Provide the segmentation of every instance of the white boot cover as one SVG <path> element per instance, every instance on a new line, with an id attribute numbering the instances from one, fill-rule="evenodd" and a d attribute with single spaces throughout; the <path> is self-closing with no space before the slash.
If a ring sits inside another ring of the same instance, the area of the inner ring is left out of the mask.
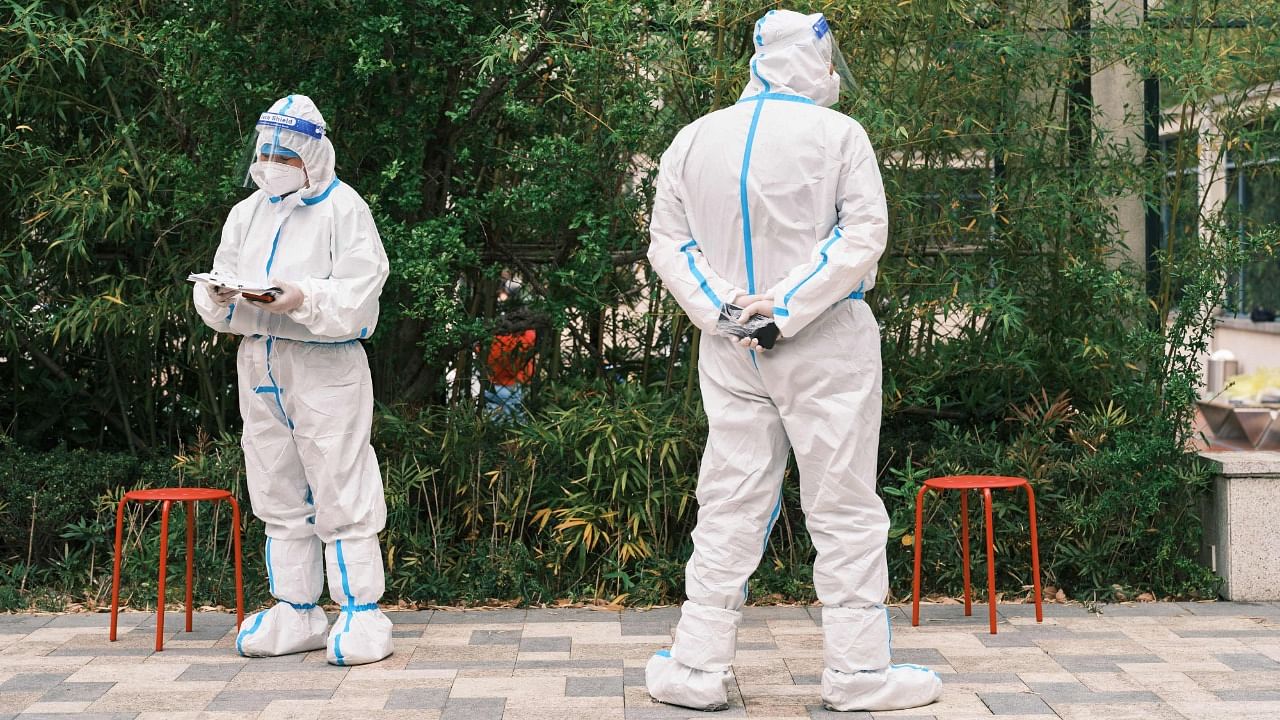
<path id="1" fill-rule="evenodd" d="M 934 702 L 942 693 L 941 680 L 933 670 L 915 665 L 890 665 L 892 629 L 887 609 L 882 605 L 862 608 L 823 607 L 824 655 L 826 667 L 822 680 L 822 698 L 827 709 L 839 711 L 885 711 L 918 707 Z"/>
<path id="2" fill-rule="evenodd" d="M 322 545 L 317 537 L 288 540 L 267 537 L 266 557 L 271 593 L 279 602 L 271 608 L 246 617 L 236 638 L 236 649 L 241 655 L 249 657 L 269 657 L 316 650 L 324 647 L 328 623 L 324 613 L 316 604 L 323 586 Z"/>
<path id="3" fill-rule="evenodd" d="M 884 670 L 890 663 L 891 627 L 887 610 L 882 604 L 863 608 L 838 607 L 824 606 L 822 610 L 822 621 L 824 640 L 824 658 L 826 667 L 845 673 L 855 673 L 867 670 L 874 671 Z"/>
<path id="4" fill-rule="evenodd" d="M 704 605 L 687 600 L 681 607 L 681 618 L 676 629 L 671 656 L 680 663 L 694 669 L 710 672 L 729 670 L 736 652 L 737 626 L 743 614 L 739 611 Z"/>
<path id="5" fill-rule="evenodd" d="M 700 711 L 720 711 L 728 708 L 728 698 L 726 684 L 730 674 L 726 671 L 702 671 L 687 666 L 674 659 L 669 650 L 660 650 L 648 661 L 645 671 L 646 686 L 653 699 L 659 702 L 685 707 Z"/>
<path id="6" fill-rule="evenodd" d="M 706 711 L 723 710 L 729 706 L 725 683 L 736 649 L 736 631 L 742 612 L 685 601 L 672 649 L 660 651 L 651 658 L 646 667 L 646 684 L 651 696 L 660 702 Z"/>
<path id="7" fill-rule="evenodd" d="M 866 671 L 850 674 L 826 668 L 822 678 L 822 698 L 826 709 L 838 711 L 886 711 L 913 708 L 930 704 L 938 699 L 942 692 L 942 682 L 934 671 L 916 665 L 892 665 L 882 671 Z"/>
<path id="8" fill-rule="evenodd" d="M 378 607 L 377 602 L 384 592 L 385 580 L 381 551 L 376 537 L 349 540 L 337 540 L 326 545 L 326 563 L 328 572 L 329 594 L 333 600 L 341 605 L 341 611 L 327 640 L 327 659 L 330 664 L 346 666 L 378 662 L 393 653 L 392 623 Z"/>

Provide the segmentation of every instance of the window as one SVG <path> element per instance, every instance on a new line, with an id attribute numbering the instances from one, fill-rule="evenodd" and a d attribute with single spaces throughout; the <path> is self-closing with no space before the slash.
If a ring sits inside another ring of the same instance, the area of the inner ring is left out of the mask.
<path id="1" fill-rule="evenodd" d="M 1280 225 L 1280 133 L 1263 125 L 1243 134 L 1237 149 L 1230 153 L 1226 169 L 1228 218 L 1234 223 L 1242 243 L 1253 233 L 1265 227 Z M 1280 257 L 1257 259 L 1242 266 L 1233 280 L 1228 296 L 1228 310 L 1246 314 L 1259 307 L 1280 313 Z"/>
<path id="2" fill-rule="evenodd" d="M 1198 241 L 1201 200 L 1199 181 L 1199 137 L 1195 134 L 1162 136 L 1160 140 L 1159 157 L 1164 169 L 1164 174 L 1160 188 L 1160 234 L 1157 250 L 1157 262 L 1181 258 L 1194 248 Z M 1174 286 L 1173 291 L 1175 297 L 1180 295 L 1181 289 Z"/>
<path id="3" fill-rule="evenodd" d="M 1176 253 L 1177 243 L 1197 237 L 1200 211 L 1198 136 L 1192 135 L 1187 137 L 1175 136 L 1163 136 L 1160 141 L 1160 152 L 1165 171 L 1161 189 L 1161 225 L 1160 250 L 1167 252 L 1172 240 Z"/>

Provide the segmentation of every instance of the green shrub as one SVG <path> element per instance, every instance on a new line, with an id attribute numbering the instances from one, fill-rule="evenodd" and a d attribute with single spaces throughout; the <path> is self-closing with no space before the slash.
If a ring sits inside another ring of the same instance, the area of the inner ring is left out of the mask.
<path id="1" fill-rule="evenodd" d="M 22 448 L 0 435 L 0 548 L 0 607 L 58 609 L 70 601 L 94 607 L 109 605 L 117 502 L 127 490 L 180 485 L 197 485 L 229 489 L 239 495 L 246 517 L 249 507 L 237 480 L 243 475 L 238 443 L 225 439 L 218 444 L 206 439 L 176 461 L 97 451 L 58 449 L 42 452 Z M 198 604 L 234 604 L 230 511 L 225 504 L 197 503 L 194 594 Z M 129 503 L 126 507 L 121 592 L 122 604 L 153 608 L 156 602 L 160 511 L 159 503 Z M 180 502 L 171 511 L 168 543 L 170 576 L 166 591 L 167 602 L 180 602 L 184 594 L 185 518 Z M 261 575 L 262 525 L 249 523 L 245 534 L 246 598 L 258 603 L 266 593 L 252 579 Z"/>
<path id="2" fill-rule="evenodd" d="M 5 436 L 0 436 L 0 521 L 0 547 L 6 548 L 5 554 L 26 562 L 40 563 L 59 551 L 64 529 L 73 524 L 97 518 L 104 513 L 114 515 L 114 504 L 126 489 L 154 484 L 168 475 L 166 464 L 139 458 L 126 454 L 59 448 L 46 452 L 39 452 L 23 448 Z"/>

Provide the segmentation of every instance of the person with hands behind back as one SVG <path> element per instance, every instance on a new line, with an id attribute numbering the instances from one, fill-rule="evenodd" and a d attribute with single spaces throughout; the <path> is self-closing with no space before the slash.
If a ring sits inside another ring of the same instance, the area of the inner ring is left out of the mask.
<path id="1" fill-rule="evenodd" d="M 847 70 L 824 16 L 772 9 L 754 25 L 750 78 L 737 104 L 702 117 L 681 130 L 661 159 L 651 217 L 648 258 L 666 287 L 702 333 L 697 366 L 709 433 L 697 484 L 698 515 L 686 575 L 686 598 L 671 648 L 658 651 L 646 664 L 646 686 L 655 700 L 705 711 L 727 708 L 727 681 L 749 579 L 761 559 L 781 507 L 781 493 L 788 452 L 793 449 L 798 466 L 801 503 L 815 550 L 814 587 L 821 602 L 824 642 L 823 703 L 837 711 L 901 709 L 930 704 L 942 693 L 939 677 L 926 667 L 891 664 L 886 547 L 889 518 L 876 490 L 877 450 L 881 411 L 880 331 L 863 294 L 874 286 L 877 263 L 887 244 L 887 209 L 878 164 L 866 132 L 856 121 L 830 108 L 836 102 Z"/>
<path id="2" fill-rule="evenodd" d="M 383 561 L 377 535 L 385 526 L 386 507 L 378 462 L 369 441 L 374 401 L 368 363 L 361 341 L 373 335 L 379 317 L 379 297 L 388 273 L 388 261 L 370 210 L 358 193 L 335 177 L 335 156 L 322 115 L 307 96 L 293 94 L 278 101 L 257 121 L 248 176 L 259 189 L 230 211 L 214 261 L 214 271 L 281 291 L 260 301 L 249 300 L 228 289 L 205 283 L 194 287 L 194 302 L 203 321 L 216 331 L 241 335 L 237 364 L 247 482 L 254 514 L 266 524 L 266 565 L 275 606 L 246 618 L 236 640 L 236 650 L 244 656 L 273 656 L 326 648 L 329 663 L 351 665 L 379 661 L 392 653 L 392 626 L 376 604 L 384 590 Z M 327 569 L 329 595 L 342 609 L 331 631 L 319 603 Z"/>

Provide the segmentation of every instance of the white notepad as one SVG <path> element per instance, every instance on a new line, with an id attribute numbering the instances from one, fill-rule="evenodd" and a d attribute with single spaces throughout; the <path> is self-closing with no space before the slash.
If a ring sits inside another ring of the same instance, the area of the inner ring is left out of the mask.
<path id="1" fill-rule="evenodd" d="M 186 278 L 190 282 L 200 284 L 213 285 L 217 287 L 230 289 L 247 296 L 269 296 L 278 294 L 283 291 L 278 287 L 264 287 L 258 284 L 247 283 L 227 274 L 214 271 L 206 273 L 192 273 Z"/>

